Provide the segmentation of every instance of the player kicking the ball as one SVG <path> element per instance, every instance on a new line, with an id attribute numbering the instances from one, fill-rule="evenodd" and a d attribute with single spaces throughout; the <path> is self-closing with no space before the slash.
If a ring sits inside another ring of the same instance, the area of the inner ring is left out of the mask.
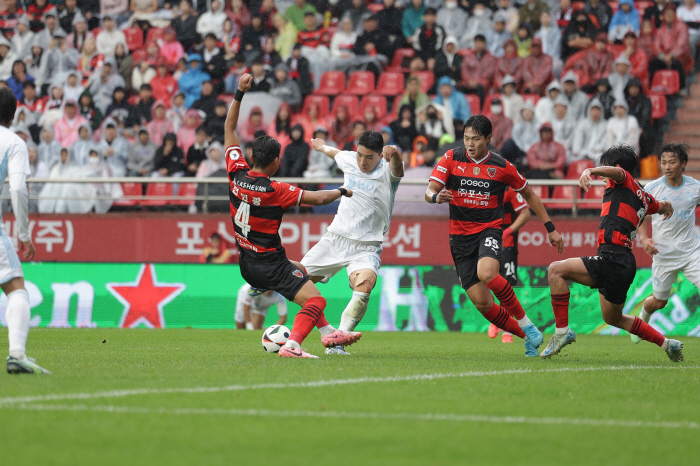
<path id="1" fill-rule="evenodd" d="M 376 283 L 384 236 L 389 229 L 395 193 L 404 172 L 401 154 L 395 146 L 384 146 L 382 133 L 366 131 L 359 139 L 357 151 L 344 151 L 328 146 L 321 139 L 312 139 L 313 148 L 333 159 L 344 173 L 344 185 L 353 189 L 353 197 L 342 199 L 335 217 L 327 232 L 315 246 L 302 258 L 301 264 L 314 282 L 326 282 L 341 270 L 346 268 L 353 291 L 352 297 L 342 314 L 339 329 L 344 332 L 352 332 L 366 313 L 370 294 Z M 326 350 L 326 354 L 348 354 L 342 344 Z M 324 338 L 330 338 L 335 329 L 330 325 L 318 328 Z"/>
<path id="2" fill-rule="evenodd" d="M 8 373 L 49 374 L 50 372 L 37 365 L 34 360 L 26 356 L 25 351 L 31 316 L 29 300 L 24 284 L 23 272 L 19 258 L 3 228 L 0 232 L 0 287 L 7 296 L 6 320 L 8 329 L 9 345 L 9 355 L 7 359 L 6 369 Z M 34 256 L 35 250 L 30 237 L 28 224 L 29 200 L 25 177 L 30 174 L 29 156 L 26 143 L 13 132 L 8 129 L 14 118 L 17 102 L 12 92 L 7 88 L 0 88 L 0 183 L 8 177 L 13 210 L 16 219 L 20 249 L 25 249 L 23 257 L 31 260 Z"/>
<path id="3" fill-rule="evenodd" d="M 521 194 L 535 213 L 544 223 L 549 233 L 549 242 L 563 253 L 563 242 L 540 200 L 514 166 L 499 155 L 488 151 L 487 146 L 492 138 L 492 126 L 490 120 L 482 115 L 474 115 L 467 120 L 464 126 L 464 148 L 458 148 L 447 152 L 436 166 L 432 173 L 425 197 L 430 204 L 450 202 L 450 248 L 461 284 L 474 305 L 492 324 L 525 340 L 526 356 L 535 358 L 538 354 L 537 349 L 543 342 L 543 335 L 528 318 L 510 284 L 499 273 L 501 263 L 504 210 L 503 199 L 506 186 Z M 492 292 L 498 298 L 500 305 L 494 302 Z"/>
<path id="4" fill-rule="evenodd" d="M 235 319 L 237 329 L 257 330 L 261 330 L 268 311 L 271 306 L 276 305 L 279 318 L 275 325 L 284 325 L 287 320 L 287 300 L 277 292 L 270 290 L 255 296 L 249 295 L 250 285 L 246 283 L 239 290 L 237 297 Z"/>
<path id="5" fill-rule="evenodd" d="M 229 110 L 225 124 L 226 163 L 230 186 L 230 207 L 239 253 L 241 275 L 251 287 L 275 291 L 303 308 L 296 315 L 290 337 L 285 345 L 279 352 L 279 357 L 318 358 L 305 352 L 301 347 L 301 343 L 315 326 L 328 326 L 323 313 L 327 302 L 307 276 L 287 259 L 279 234 L 283 213 L 286 208 L 300 204 L 315 205 L 327 205 L 342 196 L 351 197 L 353 192 L 349 189 L 341 188 L 334 190 L 308 192 L 291 185 L 270 180 L 270 176 L 277 172 L 279 164 L 280 143 L 268 136 L 257 137 L 253 145 L 253 166 L 251 170 L 243 155 L 236 130 L 241 101 L 245 92 L 251 88 L 253 77 L 245 73 L 240 79 L 237 92 Z M 337 330 L 323 340 L 324 345 L 331 346 L 357 341 L 361 335 Z"/>
<path id="6" fill-rule="evenodd" d="M 645 193 L 641 185 L 630 175 L 638 163 L 635 150 L 626 144 L 614 146 L 605 151 L 600 159 L 600 167 L 584 170 L 579 181 L 580 186 L 587 191 L 591 185 L 592 176 L 601 176 L 607 183 L 604 192 L 598 238 L 599 248 L 596 256 L 569 259 L 552 263 L 549 267 L 549 281 L 556 328 L 555 333 L 540 356 L 545 359 L 559 353 L 564 346 L 576 341 L 576 335 L 568 328 L 569 289 L 567 280 L 598 289 L 603 320 L 609 325 L 623 329 L 643 339 L 656 344 L 666 351 L 672 362 L 683 360 L 683 342 L 667 339 L 640 318 L 623 314 L 624 301 L 636 274 L 636 262 L 632 250 L 637 230 L 646 216 L 658 213 L 666 220 L 672 216 L 674 211 L 670 201 L 657 201 L 650 193 Z"/>
<path id="7" fill-rule="evenodd" d="M 639 317 L 647 324 L 654 312 L 665 307 L 671 294 L 672 287 L 680 270 L 692 284 L 700 289 L 700 239 L 695 230 L 695 210 L 700 201 L 700 182 L 691 177 L 682 175 L 688 160 L 687 145 L 672 143 L 663 146 L 659 156 L 660 164 L 665 176 L 649 183 L 644 190 L 659 200 L 667 200 L 673 203 L 675 214 L 665 221 L 657 216 L 651 220 L 653 236 L 649 238 L 647 234 L 649 219 L 646 219 L 638 231 L 644 250 L 653 258 L 652 269 L 653 295 L 645 300 Z M 631 335 L 633 343 L 637 343 L 642 340 L 635 335 Z"/>

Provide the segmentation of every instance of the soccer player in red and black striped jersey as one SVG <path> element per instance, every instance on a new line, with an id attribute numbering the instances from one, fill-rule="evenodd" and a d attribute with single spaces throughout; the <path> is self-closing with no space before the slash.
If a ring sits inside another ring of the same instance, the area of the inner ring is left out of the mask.
<path id="1" fill-rule="evenodd" d="M 563 242 L 540 200 L 514 166 L 499 155 L 486 149 L 492 137 L 492 126 L 490 120 L 482 115 L 475 115 L 466 120 L 464 134 L 464 148 L 458 148 L 447 152 L 433 170 L 425 197 L 429 203 L 450 203 L 450 248 L 462 286 L 477 309 L 494 325 L 525 340 L 526 356 L 536 357 L 543 338 L 542 334 L 526 315 L 511 286 L 499 273 L 502 250 L 502 226 L 504 218 L 504 192 L 507 185 L 523 197 L 538 217 L 544 222 L 549 234 L 550 243 L 557 248 L 559 253 L 563 252 Z M 498 299 L 501 305 L 495 304 L 491 291 Z"/>
<path id="2" fill-rule="evenodd" d="M 670 218 L 674 211 L 670 201 L 658 201 L 641 186 L 631 175 L 638 162 L 635 150 L 626 144 L 614 146 L 605 151 L 600 159 L 600 167 L 584 170 L 578 183 L 586 192 L 592 183 L 592 176 L 601 176 L 606 181 L 599 227 L 597 256 L 574 258 L 552 263 L 548 274 L 556 327 L 555 334 L 540 356 L 546 358 L 558 353 L 562 348 L 576 340 L 576 335 L 568 328 L 569 289 L 567 280 L 582 284 L 598 290 L 603 319 L 609 325 L 623 329 L 643 339 L 656 344 L 665 350 L 671 360 L 675 362 L 682 360 L 683 343 L 677 340 L 669 340 L 641 319 L 632 315 L 622 314 L 627 294 L 636 274 L 636 262 L 632 250 L 637 230 L 646 216 L 657 213 L 664 216 L 664 220 Z"/>
<path id="3" fill-rule="evenodd" d="M 245 92 L 251 88 L 253 77 L 245 73 L 239 80 L 239 87 L 228 113 L 225 125 L 226 162 L 230 186 L 230 207 L 240 259 L 239 263 L 242 277 L 254 288 L 273 290 L 302 307 L 296 316 L 289 340 L 279 352 L 280 357 L 317 358 L 302 350 L 301 343 L 315 326 L 323 327 L 329 325 L 323 314 L 326 305 L 326 301 L 306 273 L 300 270 L 287 259 L 279 234 L 283 213 L 286 208 L 303 203 L 309 205 L 326 205 L 343 196 L 352 197 L 352 191 L 344 188 L 333 190 L 310 192 L 291 185 L 270 180 L 270 176 L 277 172 L 280 164 L 280 143 L 268 136 L 262 136 L 253 141 L 252 170 L 243 156 L 236 131 L 241 101 Z M 352 344 L 361 338 L 361 333 L 335 330 L 338 334 L 330 346 Z"/>

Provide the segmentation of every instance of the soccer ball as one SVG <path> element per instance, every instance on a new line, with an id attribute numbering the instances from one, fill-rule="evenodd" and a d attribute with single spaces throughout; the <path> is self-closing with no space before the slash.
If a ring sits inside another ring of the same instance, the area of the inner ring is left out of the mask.
<path id="1" fill-rule="evenodd" d="M 272 325 L 263 333 L 262 340 L 262 347 L 266 352 L 277 353 L 280 349 L 287 341 L 291 332 L 285 325 Z"/>

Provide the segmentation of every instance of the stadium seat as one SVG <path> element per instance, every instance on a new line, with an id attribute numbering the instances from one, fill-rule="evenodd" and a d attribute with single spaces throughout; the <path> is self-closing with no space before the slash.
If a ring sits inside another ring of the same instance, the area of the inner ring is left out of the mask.
<path id="1" fill-rule="evenodd" d="M 373 93 L 391 97 L 401 95 L 404 91 L 404 74 L 400 72 L 388 71 L 380 74 L 376 89 Z"/>
<path id="2" fill-rule="evenodd" d="M 174 200 L 170 202 L 171 205 L 188 206 L 194 203 L 193 197 L 197 195 L 197 183 L 184 183 L 179 186 L 177 197 L 178 199 Z"/>
<path id="3" fill-rule="evenodd" d="M 612 10 L 613 12 L 613 14 L 617 12 L 619 8 L 619 2 L 617 1 L 609 1 L 608 4 Z M 577 3 L 579 3 L 578 1 Z"/>
<path id="4" fill-rule="evenodd" d="M 383 119 L 387 114 L 387 101 L 386 97 L 382 96 L 372 95 L 368 95 L 363 97 L 361 101 L 361 112 L 364 117 L 365 108 L 371 105 L 375 107 L 378 110 L 377 119 Z"/>
<path id="5" fill-rule="evenodd" d="M 375 75 L 370 71 L 354 71 L 350 76 L 347 88 L 345 91 L 346 94 L 351 94 L 361 96 L 367 95 L 373 92 L 375 88 Z"/>
<path id="6" fill-rule="evenodd" d="M 132 68 L 134 68 L 143 60 L 147 59 L 148 55 L 148 53 L 144 50 L 136 50 L 132 52 Z"/>
<path id="7" fill-rule="evenodd" d="M 578 180 L 585 169 L 595 167 L 594 161 L 589 160 L 585 159 L 572 162 L 569 166 L 566 175 L 566 179 L 573 180 Z"/>
<path id="8" fill-rule="evenodd" d="M 126 37 L 127 47 L 131 52 L 141 48 L 144 44 L 143 39 L 143 29 L 136 27 L 132 27 L 123 30 Z"/>
<path id="9" fill-rule="evenodd" d="M 153 41 L 156 41 L 160 39 L 163 39 L 164 34 L 164 30 L 160 28 L 153 27 L 148 30 L 146 39 L 146 43 Z"/>
<path id="10" fill-rule="evenodd" d="M 651 85 L 651 92 L 654 94 L 673 95 L 680 91 L 679 73 L 675 70 L 659 70 L 654 73 Z"/>
<path id="11" fill-rule="evenodd" d="M 545 201 L 550 198 L 549 197 L 548 187 L 547 186 L 537 185 L 530 184 L 532 191 L 536 194 L 538 198 L 543 199 L 541 200 Z"/>
<path id="12" fill-rule="evenodd" d="M 338 106 L 342 105 L 346 105 L 349 111 L 351 120 L 355 121 L 356 120 L 362 118 L 360 111 L 360 105 L 359 98 L 354 95 L 340 95 L 334 99 L 333 105 L 331 111 L 331 115 L 336 115 L 336 111 Z"/>
<path id="13" fill-rule="evenodd" d="M 490 109 L 491 104 L 493 100 L 501 98 L 501 94 L 489 94 L 485 99 L 483 107 L 483 113 L 487 116 L 489 116 L 485 114 L 491 114 Z"/>
<path id="14" fill-rule="evenodd" d="M 433 87 L 434 81 L 435 76 L 433 72 L 425 70 L 427 71 L 415 71 L 411 73 L 411 76 L 415 76 L 419 78 L 422 92 L 427 94 L 432 87 Z"/>
<path id="15" fill-rule="evenodd" d="M 635 7 L 638 11 L 643 12 L 648 8 L 648 7 L 656 5 L 654 1 L 644 0 L 638 0 L 633 3 L 635 3 Z"/>
<path id="16" fill-rule="evenodd" d="M 395 51 L 392 61 L 391 66 L 387 69 L 390 71 L 396 71 L 404 73 L 408 73 L 411 71 L 410 68 L 402 66 L 404 59 L 412 59 L 415 55 L 415 50 L 412 48 L 402 48 Z"/>
<path id="17" fill-rule="evenodd" d="M 524 94 L 520 95 L 522 96 L 525 102 L 529 102 L 534 106 L 536 106 L 537 102 L 538 102 L 541 96 L 537 94 Z"/>
<path id="18" fill-rule="evenodd" d="M 171 183 L 149 183 L 146 192 L 146 197 L 161 196 L 173 196 L 173 187 Z M 165 206 L 172 202 L 172 201 L 156 199 L 145 199 L 147 200 L 141 201 L 141 205 L 150 207 Z"/>
<path id="19" fill-rule="evenodd" d="M 313 93 L 317 95 L 324 95 L 333 96 L 341 94 L 345 91 L 345 80 L 346 78 L 345 73 L 338 71 L 328 71 L 323 74 L 318 88 Z"/>
<path id="20" fill-rule="evenodd" d="M 142 183 L 133 183 L 121 183 L 121 185 L 124 196 L 143 196 Z M 124 199 L 120 199 L 113 202 L 113 206 L 120 206 L 127 207 L 139 205 L 141 201 L 137 200 Z"/>
<path id="21" fill-rule="evenodd" d="M 605 186 L 599 186 L 593 185 L 588 191 L 584 193 L 583 199 L 579 203 L 579 207 L 585 209 L 600 209 L 602 204 L 603 194 L 604 196 Z"/>
<path id="22" fill-rule="evenodd" d="M 330 100 L 328 96 L 316 95 L 310 95 L 305 98 L 302 110 L 302 115 L 306 115 L 309 106 L 313 103 L 317 104 L 319 107 L 319 118 L 325 118 L 329 114 L 330 108 Z"/>
<path id="23" fill-rule="evenodd" d="M 576 186 L 556 186 L 553 192 L 552 199 L 563 200 L 569 200 L 572 202 L 564 202 L 548 203 L 549 208 L 554 209 L 560 209 L 569 210 L 573 208 L 573 199 L 575 194 L 580 199 L 580 189 Z"/>
<path id="24" fill-rule="evenodd" d="M 650 98 L 652 106 L 652 114 L 651 116 L 652 120 L 656 120 L 665 117 L 667 113 L 667 106 L 666 97 L 663 95 L 650 94 L 648 97 Z"/>
<path id="25" fill-rule="evenodd" d="M 481 113 L 481 105 L 480 100 L 478 96 L 474 94 L 466 94 L 466 99 L 469 104 L 471 112 L 472 115 Z"/>

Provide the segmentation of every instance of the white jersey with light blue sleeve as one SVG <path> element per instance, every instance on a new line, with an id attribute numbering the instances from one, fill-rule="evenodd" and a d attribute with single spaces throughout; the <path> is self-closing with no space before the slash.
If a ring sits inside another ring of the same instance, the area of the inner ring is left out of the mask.
<path id="1" fill-rule="evenodd" d="M 652 216 L 652 238 L 657 244 L 658 254 L 654 256 L 654 262 L 673 262 L 693 256 L 700 260 L 700 237 L 696 230 L 695 222 L 696 218 L 695 213 L 696 208 L 700 202 L 700 181 L 688 176 L 683 175 L 683 182 L 680 187 L 675 188 L 668 185 L 664 176 L 646 185 L 645 190 L 659 201 L 669 201 L 675 210 L 672 217 L 664 221 L 661 215 Z"/>

